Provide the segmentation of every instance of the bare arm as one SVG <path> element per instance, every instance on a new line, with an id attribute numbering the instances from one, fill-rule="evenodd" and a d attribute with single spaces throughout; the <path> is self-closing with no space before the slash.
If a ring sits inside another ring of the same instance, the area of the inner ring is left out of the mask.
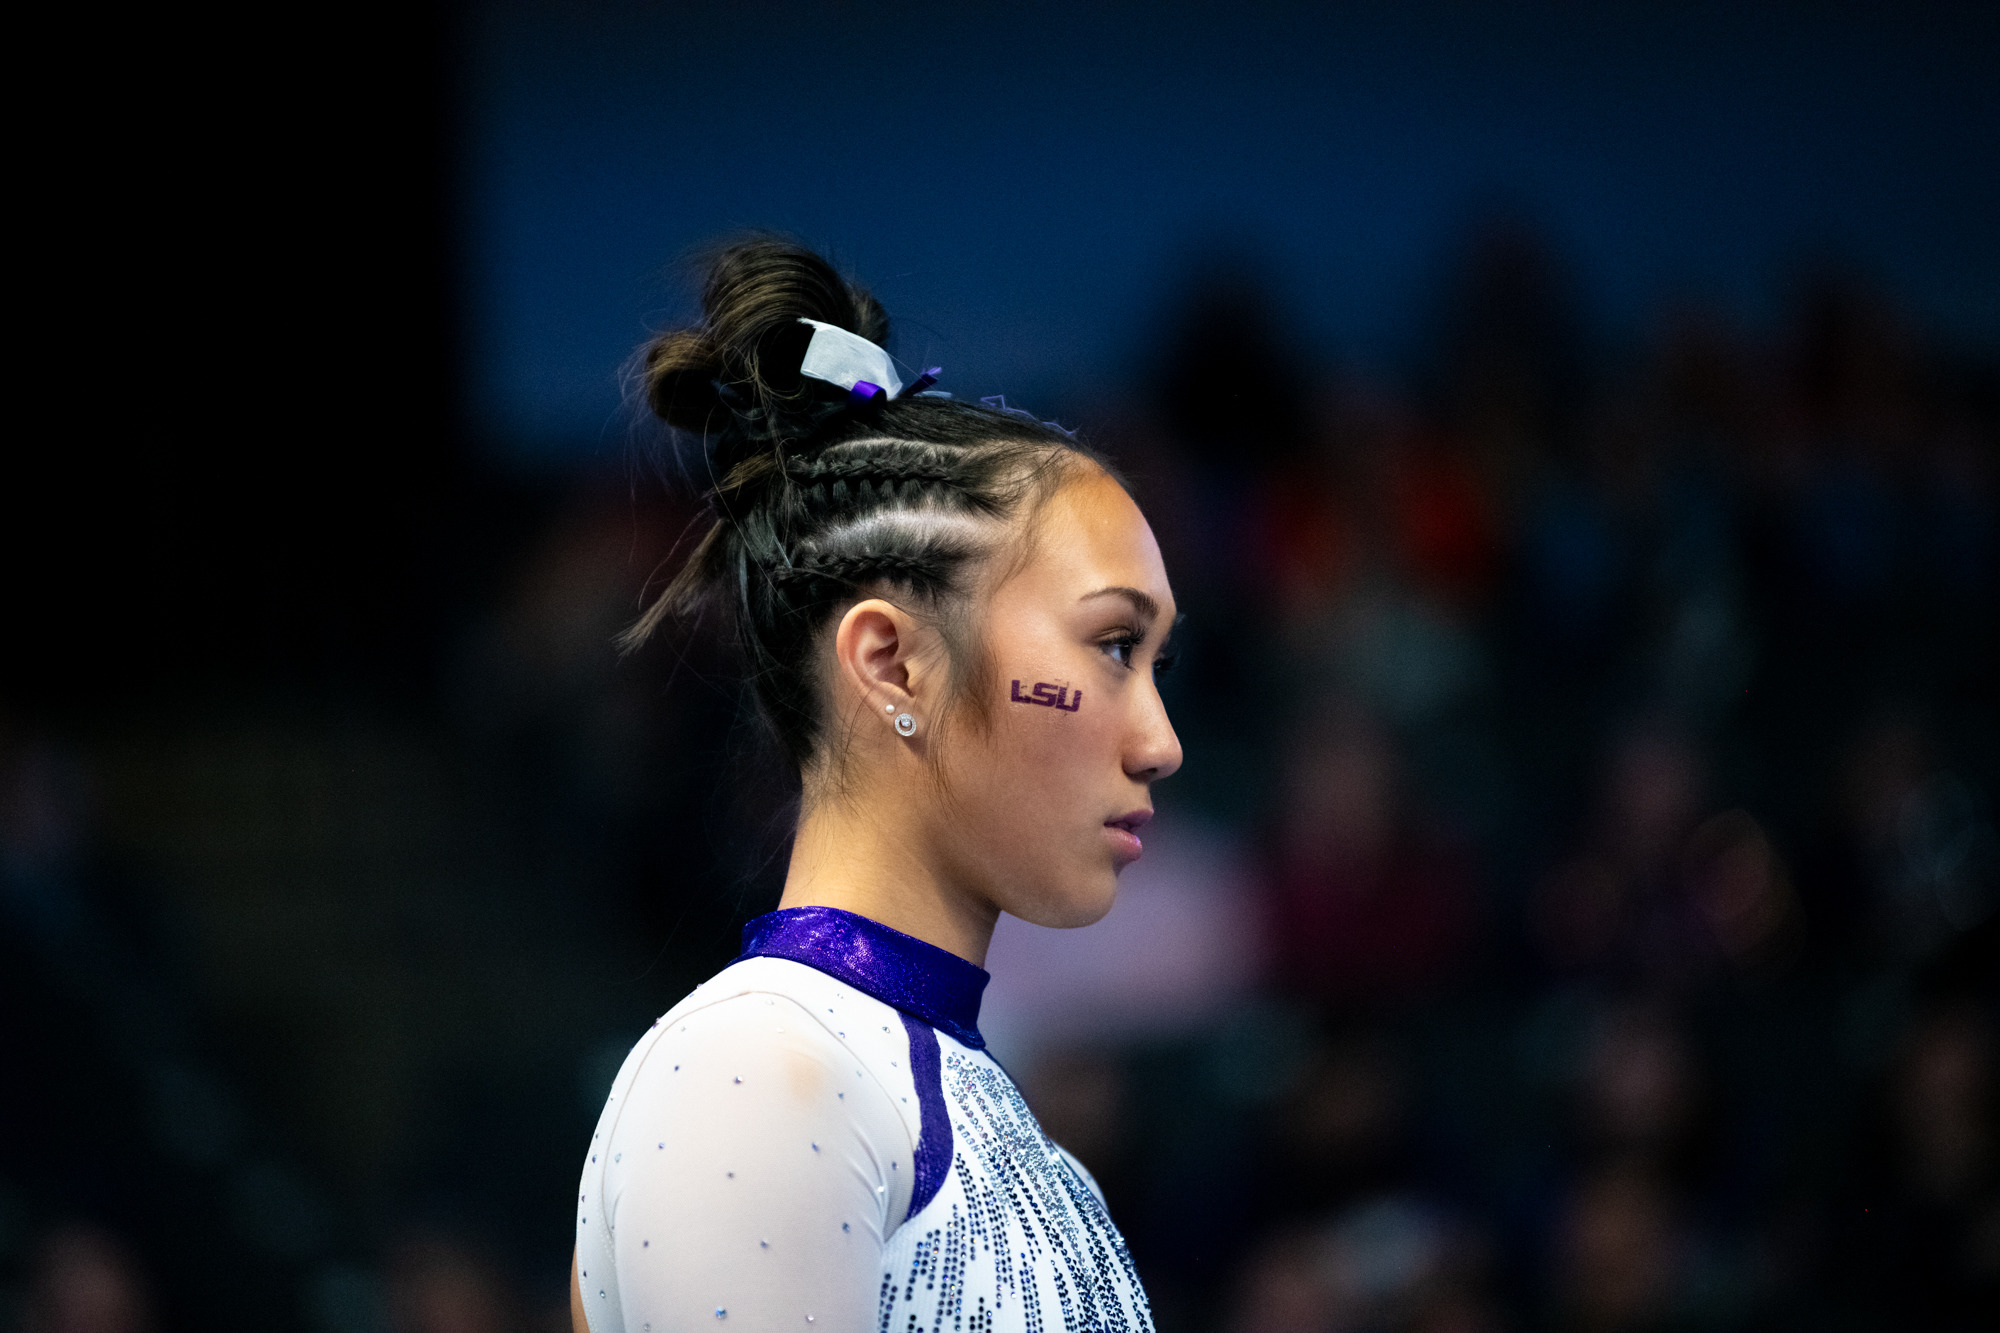
<path id="1" fill-rule="evenodd" d="M 582 1301 L 578 1273 L 578 1263 L 573 1250 L 572 1269 L 570 1287 L 570 1315 L 573 1333 L 590 1333 Z"/>

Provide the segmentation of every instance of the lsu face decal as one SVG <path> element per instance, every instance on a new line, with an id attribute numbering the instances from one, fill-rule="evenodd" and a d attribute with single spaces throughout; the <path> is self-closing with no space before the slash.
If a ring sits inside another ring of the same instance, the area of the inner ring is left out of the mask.
<path id="1" fill-rule="evenodd" d="M 1029 693 L 1023 695 L 1020 680 L 1013 680 L 1011 698 L 1013 702 L 1042 706 L 1073 713 L 1079 710 L 1082 695 L 1079 689 L 1072 698 L 1067 687 L 1059 687 L 1052 683 L 1035 683 Z"/>

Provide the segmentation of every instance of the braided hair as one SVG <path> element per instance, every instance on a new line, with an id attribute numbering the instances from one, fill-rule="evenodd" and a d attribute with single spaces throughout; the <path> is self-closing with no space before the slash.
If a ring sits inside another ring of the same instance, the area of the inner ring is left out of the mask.
<path id="1" fill-rule="evenodd" d="M 729 246 L 713 260 L 703 289 L 701 323 L 661 335 L 643 348 L 641 380 L 646 402 L 682 446 L 687 469 L 704 488 L 705 532 L 675 577 L 622 638 L 627 650 L 638 647 L 665 619 L 724 609 L 744 656 L 760 709 L 777 739 L 804 769 L 824 739 L 822 677 L 814 662 L 819 640 L 838 608 L 875 589 L 913 598 L 942 628 L 956 688 L 977 675 L 977 651 L 965 606 L 970 572 L 1002 542 L 1006 524 L 1044 500 L 1086 461 L 1106 465 L 1068 433 L 1015 411 L 927 395 L 859 405 L 844 389 L 799 374 L 812 329 L 801 317 L 837 326 L 881 345 L 890 325 L 881 304 L 814 252 L 790 241 L 760 238 Z"/>

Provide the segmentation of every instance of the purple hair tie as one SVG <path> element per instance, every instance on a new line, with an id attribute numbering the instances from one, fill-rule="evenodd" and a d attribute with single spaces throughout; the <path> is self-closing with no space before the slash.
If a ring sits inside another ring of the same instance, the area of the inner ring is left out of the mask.
<path id="1" fill-rule="evenodd" d="M 898 397 L 905 398 L 917 396 L 923 393 L 936 383 L 941 372 L 942 368 L 937 365 L 929 368 L 911 384 L 904 388 Z"/>
<path id="2" fill-rule="evenodd" d="M 850 398 L 856 406 L 872 405 L 887 400 L 887 392 L 882 386 L 863 380 L 857 380 L 850 390 Z"/>

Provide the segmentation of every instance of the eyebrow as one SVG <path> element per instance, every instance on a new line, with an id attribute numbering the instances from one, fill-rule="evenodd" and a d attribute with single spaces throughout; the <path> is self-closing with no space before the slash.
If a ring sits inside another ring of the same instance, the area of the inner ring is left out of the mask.
<path id="1" fill-rule="evenodd" d="M 1106 596 L 1120 596 L 1128 601 L 1139 615 L 1150 620 L 1156 620 L 1160 614 L 1159 604 L 1153 597 L 1141 590 L 1126 586 L 1111 586 L 1085 594 L 1079 601 L 1087 601 Z"/>

